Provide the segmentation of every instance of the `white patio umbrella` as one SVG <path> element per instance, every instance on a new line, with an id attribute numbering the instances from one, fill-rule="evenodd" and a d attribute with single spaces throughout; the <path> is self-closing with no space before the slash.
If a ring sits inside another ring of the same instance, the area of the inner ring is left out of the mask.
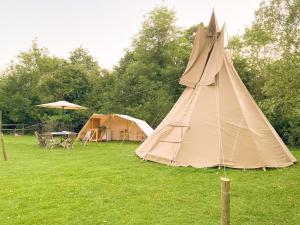
<path id="1" fill-rule="evenodd" d="M 49 108 L 59 109 L 66 110 L 64 109 L 69 110 L 80 110 L 80 109 L 84 110 L 88 108 L 82 106 L 65 101 L 56 101 L 58 102 L 54 102 L 43 104 L 37 105 L 38 107 Z"/>
<path id="2" fill-rule="evenodd" d="M 44 104 L 36 105 L 38 107 L 47 108 L 58 109 L 62 109 L 62 115 L 64 114 L 64 110 L 84 110 L 88 109 L 88 108 L 75 104 L 65 101 L 56 101 L 58 102 L 53 102 Z"/>

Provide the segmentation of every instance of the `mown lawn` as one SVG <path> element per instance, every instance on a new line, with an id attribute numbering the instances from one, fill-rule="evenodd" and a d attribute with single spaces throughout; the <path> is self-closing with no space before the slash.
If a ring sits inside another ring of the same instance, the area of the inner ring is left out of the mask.
<path id="1" fill-rule="evenodd" d="M 214 225 L 219 224 L 220 210 L 220 178 L 223 174 L 222 170 L 211 169 L 178 168 L 142 161 L 134 155 L 134 150 L 138 145 L 134 143 L 92 143 L 86 147 L 82 147 L 78 142 L 73 150 L 56 149 L 52 150 L 45 150 L 36 146 L 35 140 L 32 136 L 18 137 L 5 136 L 5 140 L 8 150 L 9 162 L 0 161 L 0 224 L 25 224 L 29 225 L 56 224 L 108 225 L 131 224 L 145 225 L 149 224 L 174 225 L 178 224 L 187 225 L 193 224 L 208 225 Z M 293 225 L 300 224 L 300 168 L 299 163 L 294 166 L 285 169 L 261 170 L 227 170 L 227 174 L 231 180 L 232 224 L 241 225 Z M 300 160 L 300 149 L 293 149 L 293 154 Z"/>

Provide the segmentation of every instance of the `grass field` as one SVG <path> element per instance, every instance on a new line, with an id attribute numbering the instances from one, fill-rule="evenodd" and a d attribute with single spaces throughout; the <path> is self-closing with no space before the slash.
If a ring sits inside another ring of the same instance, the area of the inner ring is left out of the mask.
<path id="1" fill-rule="evenodd" d="M 134 150 L 138 145 L 134 143 L 91 143 L 88 147 L 83 147 L 77 142 L 73 150 L 56 149 L 52 150 L 47 150 L 37 147 L 34 138 L 30 136 L 20 137 L 5 136 L 9 157 L 9 162 L 0 161 L 0 224 L 22 224 L 32 225 L 53 224 L 114 225 L 125 224 L 152 225 L 188 225 L 192 224 L 213 225 L 219 224 L 220 210 L 220 178 L 223 174 L 222 170 L 211 169 L 178 168 L 142 161 L 134 155 Z M 285 169 L 259 170 L 227 170 L 227 174 L 231 181 L 231 204 L 232 224 L 239 225 L 295 225 L 300 224 L 300 168 L 299 163 L 294 166 Z M 300 160 L 300 149 L 292 149 L 293 154 Z"/>

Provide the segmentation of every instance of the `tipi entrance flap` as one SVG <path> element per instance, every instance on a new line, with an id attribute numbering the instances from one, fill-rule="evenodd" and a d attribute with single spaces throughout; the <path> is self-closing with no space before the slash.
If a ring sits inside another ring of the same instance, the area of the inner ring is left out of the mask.
<path id="1" fill-rule="evenodd" d="M 158 162 L 163 163 L 169 165 L 173 164 L 175 155 L 178 150 L 179 145 L 177 144 L 179 143 L 173 143 L 161 142 L 157 144 L 154 149 L 152 149 L 149 153 L 145 155 L 144 159 Z"/>
<path id="2" fill-rule="evenodd" d="M 174 163 L 177 154 L 181 145 L 181 143 L 186 132 L 189 128 L 190 127 L 182 125 L 178 126 L 175 126 L 174 124 L 166 127 L 162 130 L 157 138 L 157 142 L 155 142 L 144 159 L 148 160 L 163 161 L 163 163 L 171 164 Z"/>
<path id="3" fill-rule="evenodd" d="M 181 143 L 184 135 L 186 131 L 188 128 L 188 126 L 174 126 L 170 125 L 172 126 L 167 127 L 166 131 L 161 135 L 160 143 L 161 142 L 177 143 Z"/>

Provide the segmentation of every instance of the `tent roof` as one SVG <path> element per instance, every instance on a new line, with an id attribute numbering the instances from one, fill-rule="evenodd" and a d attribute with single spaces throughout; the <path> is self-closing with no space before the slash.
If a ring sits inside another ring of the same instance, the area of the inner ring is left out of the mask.
<path id="1" fill-rule="evenodd" d="M 127 120 L 134 122 L 144 133 L 148 136 L 152 134 L 153 130 L 147 123 L 146 121 L 135 118 L 127 115 L 117 114 L 94 114 L 93 113 L 92 118 L 99 118 L 104 116 L 113 115 L 124 119 Z"/>

